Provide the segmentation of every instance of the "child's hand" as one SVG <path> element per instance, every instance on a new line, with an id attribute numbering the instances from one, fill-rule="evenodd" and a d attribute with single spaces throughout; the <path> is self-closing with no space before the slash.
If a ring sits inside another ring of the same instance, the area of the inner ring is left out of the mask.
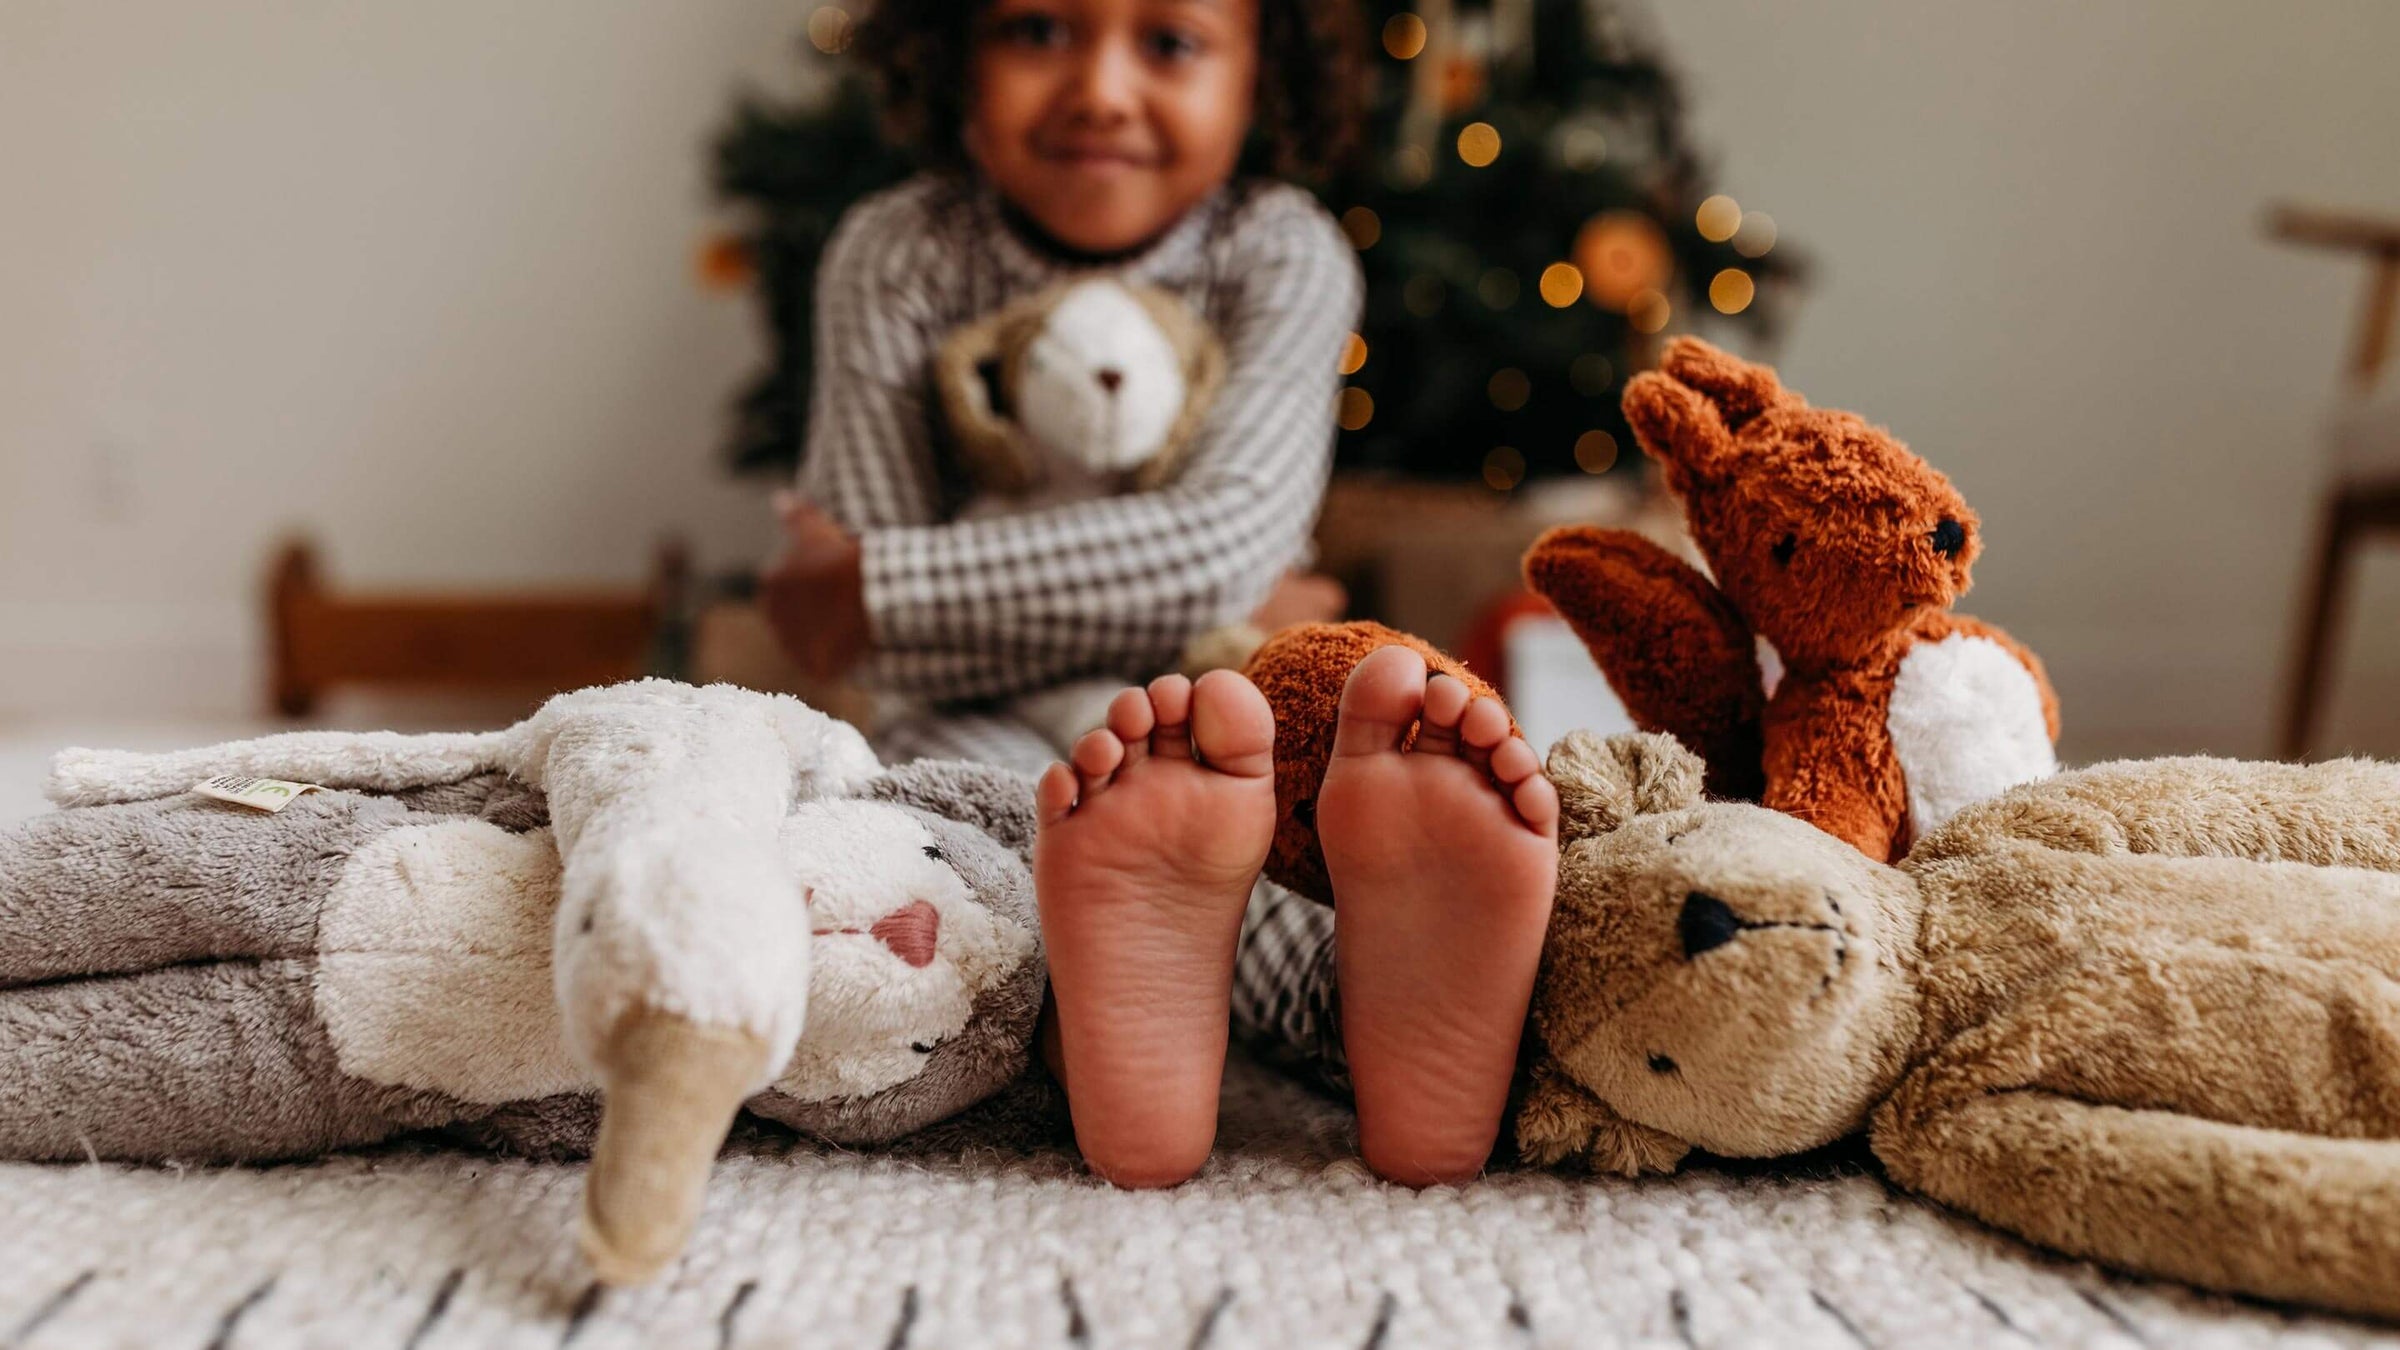
<path id="1" fill-rule="evenodd" d="M 860 541 L 814 504 L 794 494 L 778 492 L 773 500 L 786 532 L 786 549 L 760 577 L 759 602 L 786 653 L 811 677 L 835 679 L 855 665 L 871 646 L 871 631 L 864 605 Z"/>
<path id="2" fill-rule="evenodd" d="M 1264 632 L 1271 633 L 1292 625 L 1315 622 L 1337 622 L 1345 616 L 1348 600 L 1345 588 L 1333 578 L 1319 574 L 1292 572 L 1281 577 L 1270 594 L 1251 618 L 1251 625 Z"/>

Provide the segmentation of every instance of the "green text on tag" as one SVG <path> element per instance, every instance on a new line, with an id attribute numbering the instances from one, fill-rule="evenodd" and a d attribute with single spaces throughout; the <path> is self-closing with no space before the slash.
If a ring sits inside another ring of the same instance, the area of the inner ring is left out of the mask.
<path id="1" fill-rule="evenodd" d="M 303 794 L 323 790 L 320 785 L 237 775 L 218 775 L 195 785 L 192 791 L 203 796 L 272 813 L 279 811 Z"/>

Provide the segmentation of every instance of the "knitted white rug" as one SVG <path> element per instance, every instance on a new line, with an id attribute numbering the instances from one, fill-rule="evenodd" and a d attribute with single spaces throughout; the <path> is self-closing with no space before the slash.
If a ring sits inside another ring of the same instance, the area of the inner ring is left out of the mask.
<path id="1" fill-rule="evenodd" d="M 581 1170 L 406 1148 L 270 1169 L 168 1171 L 117 1167 L 0 1166 L 0 1345 L 235 1347 L 1068 1347 L 1885 1346 L 2062 1344 L 2135 1346 L 2400 1345 L 2390 1330 L 2215 1298 L 2057 1260 L 1895 1193 L 1849 1154 L 1777 1171 L 1703 1169 L 1641 1184 L 1504 1172 L 1469 1187 L 1414 1193 L 1377 1182 L 1353 1159 L 1345 1109 L 1253 1066 L 1232 1071 L 1218 1158 L 1199 1180 L 1168 1193 L 1117 1193 L 1086 1178 L 1059 1148 L 924 1145 L 914 1157 L 829 1154 L 766 1137 L 742 1139 L 725 1160 L 689 1256 L 654 1288 L 594 1294 L 570 1245 Z"/>

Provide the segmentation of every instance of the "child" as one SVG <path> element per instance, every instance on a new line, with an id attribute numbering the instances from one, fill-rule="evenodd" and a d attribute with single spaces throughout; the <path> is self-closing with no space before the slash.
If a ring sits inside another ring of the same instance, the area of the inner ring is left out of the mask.
<path id="1" fill-rule="evenodd" d="M 1155 672 L 1194 634 L 1257 611 L 1265 626 L 1306 615 L 1307 596 L 1277 582 L 1302 558 L 1329 469 L 1338 355 L 1362 303 L 1356 257 L 1325 211 L 1298 189 L 1235 176 L 1254 129 L 1295 169 L 1346 150 L 1363 68 L 1356 12 L 1321 0 L 883 0 L 857 36 L 901 125 L 934 162 L 951 166 L 859 204 L 836 231 L 821 269 L 813 404 L 799 502 L 786 508 L 787 552 L 766 578 L 767 608 L 801 663 L 935 706 L 883 735 L 887 759 L 939 753 L 1035 769 L 1052 758 L 1037 732 L 966 705 L 1097 673 Z M 1368 1163 L 1385 1175 L 1420 1184 L 1474 1174 L 1496 1136 L 1541 941 L 1555 864 L 1556 799 L 1502 712 L 1395 651 L 1362 663 L 1345 701 L 1340 760 L 1328 774 L 1317 821 L 1337 888 L 1343 1028 Z M 1124 1185 L 1170 1185 L 1198 1170 L 1212 1145 L 1237 943 L 1275 817 L 1267 704 L 1241 676 L 1217 672 L 1196 683 L 1169 676 L 1119 696 L 1109 720 L 1042 779 L 1036 876 L 1056 1000 L 1044 1047 L 1069 1096 L 1079 1143 L 1094 1170 Z M 1216 328 L 1227 346 L 1227 377 L 1182 473 L 1164 489 L 991 520 L 955 520 L 961 485 L 937 453 L 925 372 L 943 333 L 1059 277 L 1099 265 L 1175 292 Z M 1404 756 L 1399 741 L 1422 712 L 1428 729 Z M 1261 910 L 1308 907 L 1272 892 Z"/>

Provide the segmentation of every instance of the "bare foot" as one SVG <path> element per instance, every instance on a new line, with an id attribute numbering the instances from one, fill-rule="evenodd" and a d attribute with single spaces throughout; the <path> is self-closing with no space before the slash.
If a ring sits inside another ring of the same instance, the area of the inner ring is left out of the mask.
<path id="1" fill-rule="evenodd" d="M 1068 764 L 1053 765 L 1040 781 L 1034 871 L 1056 1011 L 1053 1065 L 1066 1088 L 1079 1147 L 1092 1170 L 1121 1186 L 1173 1186 L 1203 1166 L 1213 1143 L 1228 1031 L 1231 976 L 1242 915 L 1275 822 L 1271 709 L 1257 689 L 1234 671 L 1213 671 L 1194 682 L 1172 675 L 1117 696 L 1106 727 L 1080 739 Z"/>
<path id="2" fill-rule="evenodd" d="M 1336 899 L 1336 950 L 1344 1038 L 1356 1095 L 1362 1155 L 1377 1175 L 1413 1186 L 1461 1181 L 1480 1173 L 1498 1136 L 1549 915 L 1556 873 L 1558 800 L 1530 746 L 1511 734 L 1505 709 L 1444 675 L 1428 679 L 1423 658 L 1404 648 L 1386 647 L 1361 660 L 1345 685 L 1334 751 L 1317 801 L 1317 825 Z M 1400 748 L 1421 718 L 1421 729 L 1407 751 Z"/>

